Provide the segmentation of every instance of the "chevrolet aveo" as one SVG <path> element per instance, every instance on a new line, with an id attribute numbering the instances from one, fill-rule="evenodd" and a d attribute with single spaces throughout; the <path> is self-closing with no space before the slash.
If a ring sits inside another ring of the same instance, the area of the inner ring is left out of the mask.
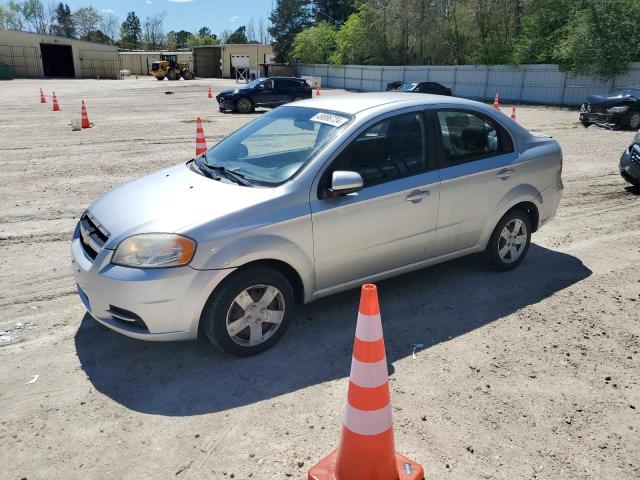
<path id="1" fill-rule="evenodd" d="M 102 196 L 83 213 L 72 237 L 72 257 L 78 292 L 89 313 L 99 322 L 124 335 L 145 340 L 194 339 L 200 331 L 222 350 L 239 355 L 255 354 L 273 345 L 283 334 L 299 304 L 378 280 L 484 250 L 495 270 L 511 270 L 526 256 L 532 233 L 554 216 L 563 190 L 561 178 L 562 158 L 560 146 L 550 137 L 530 133 L 498 111 L 477 102 L 457 98 L 396 93 L 341 95 L 302 101 L 277 108 L 241 128 L 197 158 L 128 183 Z"/>

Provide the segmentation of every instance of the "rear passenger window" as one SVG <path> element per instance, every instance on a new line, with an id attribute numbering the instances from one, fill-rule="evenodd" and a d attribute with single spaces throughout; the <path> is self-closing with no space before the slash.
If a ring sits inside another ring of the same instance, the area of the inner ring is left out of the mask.
<path id="1" fill-rule="evenodd" d="M 454 111 L 442 110 L 437 112 L 438 121 L 441 133 L 443 147 L 445 155 L 445 162 L 449 165 L 468 162 L 491 156 L 513 151 L 513 144 L 509 135 L 503 128 L 487 117 L 479 113 L 464 111 Z"/>
<path id="2" fill-rule="evenodd" d="M 294 90 L 300 89 L 300 82 L 295 81 L 291 80 L 279 80 L 276 82 L 277 90 L 281 91 Z"/>
<path id="3" fill-rule="evenodd" d="M 425 146 L 425 137 L 424 118 L 421 113 L 409 113 L 386 119 L 370 127 L 358 136 L 335 160 L 330 171 L 344 170 L 358 172 L 363 178 L 365 187 L 374 185 L 417 174 L 428 170 Z"/>

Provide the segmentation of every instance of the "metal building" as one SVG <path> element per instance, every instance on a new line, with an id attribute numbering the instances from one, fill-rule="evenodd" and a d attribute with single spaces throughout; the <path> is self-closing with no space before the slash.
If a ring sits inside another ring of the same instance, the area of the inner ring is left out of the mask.
<path id="1" fill-rule="evenodd" d="M 236 78 L 238 73 L 245 74 L 249 72 L 259 75 L 268 75 L 268 65 L 273 64 L 273 50 L 271 45 L 265 44 L 226 44 L 222 45 L 210 45 L 193 47 L 193 62 L 194 74 L 199 77 L 228 78 Z"/>
<path id="2" fill-rule="evenodd" d="M 70 78 L 117 78 L 120 68 L 120 59 L 117 51 L 117 47 L 108 45 L 54 36 L 21 31 L 0 29 L 0 64 L 9 64 L 12 68 L 14 77 L 47 77 Z"/>

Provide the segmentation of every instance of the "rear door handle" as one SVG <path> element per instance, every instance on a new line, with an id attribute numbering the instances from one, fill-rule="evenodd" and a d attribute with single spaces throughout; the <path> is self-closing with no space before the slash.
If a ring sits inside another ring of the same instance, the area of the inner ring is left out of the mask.
<path id="1" fill-rule="evenodd" d="M 511 169 L 502 169 L 504 170 L 500 170 L 497 174 L 497 177 L 503 180 L 505 180 L 509 178 L 513 173 L 514 171 Z"/>
<path id="2" fill-rule="evenodd" d="M 406 198 L 406 200 L 411 202 L 413 203 L 417 203 L 419 202 L 426 197 L 430 195 L 430 191 L 418 189 L 411 192 Z"/>

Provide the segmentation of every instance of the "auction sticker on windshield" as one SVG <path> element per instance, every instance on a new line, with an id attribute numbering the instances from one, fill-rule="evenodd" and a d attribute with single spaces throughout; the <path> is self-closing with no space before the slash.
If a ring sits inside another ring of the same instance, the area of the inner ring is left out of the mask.
<path id="1" fill-rule="evenodd" d="M 311 121 L 313 121 L 333 126 L 338 127 L 342 125 L 348 121 L 348 119 L 344 117 L 338 115 L 326 113 L 319 113 L 310 118 Z"/>

